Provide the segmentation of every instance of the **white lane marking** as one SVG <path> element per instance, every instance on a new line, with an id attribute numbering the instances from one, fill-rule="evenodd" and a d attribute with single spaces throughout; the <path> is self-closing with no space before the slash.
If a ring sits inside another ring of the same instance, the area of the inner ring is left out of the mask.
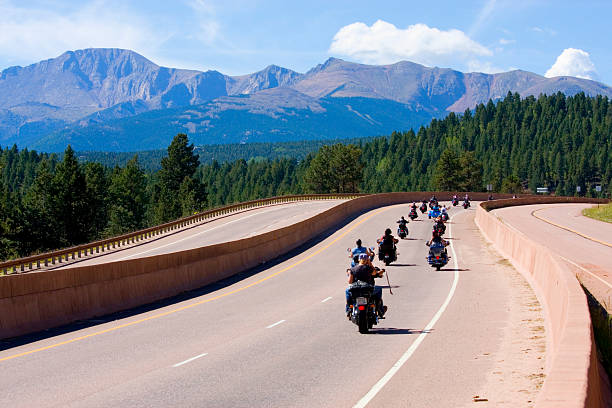
<path id="1" fill-rule="evenodd" d="M 324 299 L 320 302 L 323 303 L 324 303 L 332 299 L 332 297 L 328 297 Z"/>
<path id="2" fill-rule="evenodd" d="M 287 320 L 281 320 L 277 322 L 266 327 L 268 329 L 276 326 L 280 324 L 281 324 Z"/>
<path id="3" fill-rule="evenodd" d="M 415 341 L 410 346 L 408 349 L 400 358 L 375 385 L 371 388 L 369 392 L 354 405 L 354 408 L 361 408 L 365 407 L 402 367 L 413 354 L 439 319 L 449 304 L 454 294 L 459 278 L 457 258 L 452 242 L 451 241 L 450 246 L 452 252 L 455 270 L 453 283 L 449 292 L 445 300 L 439 309 Z M 449 236 L 452 236 L 451 227 L 449 224 Z"/>
<path id="4" fill-rule="evenodd" d="M 204 353 L 186 360 L 176 364 L 172 366 L 175 367 L 175 368 L 190 362 L 202 357 L 203 357 L 209 354 L 208 353 Z"/>
<path id="5" fill-rule="evenodd" d="M 172 245 L 174 245 L 181 242 L 195 237 L 211 231 L 248 218 L 265 213 L 277 210 L 277 208 L 264 211 L 253 214 L 231 221 L 222 224 L 208 229 L 195 234 L 176 241 L 173 241 L 167 244 L 157 247 L 141 252 L 134 254 L 129 255 L 125 257 L 117 259 L 116 261 L 119 261 L 131 258 L 140 255 L 154 251 Z"/>
<path id="6" fill-rule="evenodd" d="M 590 271 L 581 266 L 574 262 L 560 255 L 559 255 L 562 259 L 582 270 L 588 273 L 609 287 L 612 288 L 612 284 L 604 280 Z"/>

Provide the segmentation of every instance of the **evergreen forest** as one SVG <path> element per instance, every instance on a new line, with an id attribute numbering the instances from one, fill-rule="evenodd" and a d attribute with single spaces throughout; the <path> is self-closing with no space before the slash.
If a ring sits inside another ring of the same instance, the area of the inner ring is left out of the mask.
<path id="1" fill-rule="evenodd" d="M 321 144 L 318 150 L 307 150 L 294 156 L 249 156 L 248 160 L 233 157 L 232 149 L 223 148 L 233 160 L 221 161 L 196 150 L 184 134 L 177 135 L 164 154 L 124 157 L 120 165 L 109 166 L 107 161 L 80 161 L 70 145 L 61 156 L 11 147 L 0 148 L 0 260 L 13 258 L 79 244 L 144 228 L 225 204 L 287 194 L 354 192 L 422 191 L 427 190 L 484 191 L 489 184 L 494 192 L 533 192 L 538 187 L 546 187 L 557 195 L 597 195 L 609 197 L 612 192 L 612 102 L 605 97 L 588 97 L 583 94 L 567 97 L 562 94 L 521 99 L 518 94 L 509 93 L 503 100 L 480 105 L 459 115 L 452 113 L 414 131 L 393 132 L 390 136 L 343 143 Z M 595 191 L 595 186 L 602 186 L 602 192 Z"/>

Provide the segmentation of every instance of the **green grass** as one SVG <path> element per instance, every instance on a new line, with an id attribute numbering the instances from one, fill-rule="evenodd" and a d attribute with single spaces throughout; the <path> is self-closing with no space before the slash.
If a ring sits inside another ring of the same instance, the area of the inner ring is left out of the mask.
<path id="1" fill-rule="evenodd" d="M 611 204 L 601 205 L 583 210 L 583 215 L 591 218 L 610 223 L 612 223 L 612 202 Z"/>

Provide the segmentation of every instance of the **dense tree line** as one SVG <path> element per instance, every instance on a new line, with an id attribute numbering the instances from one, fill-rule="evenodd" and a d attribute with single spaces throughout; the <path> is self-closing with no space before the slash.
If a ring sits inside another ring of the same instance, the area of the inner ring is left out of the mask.
<path id="1" fill-rule="evenodd" d="M 452 113 L 442 120 L 435 119 L 426 127 L 420 128 L 418 132 L 393 133 L 390 138 L 380 138 L 363 145 L 364 181 L 361 188 L 366 192 L 435 189 L 449 180 L 453 187 L 484 191 L 486 184 L 491 184 L 494 191 L 513 191 L 519 183 L 533 192 L 538 187 L 546 187 L 560 195 L 575 195 L 576 186 L 581 186 L 582 193 L 594 194 L 594 186 L 599 183 L 609 195 L 612 190 L 610 180 L 612 176 L 612 102 L 605 97 L 587 97 L 581 93 L 569 98 L 560 93 L 550 96 L 520 98 L 518 94 L 509 93 L 505 99 L 495 104 L 491 102 L 478 105 L 473 112 L 467 109 L 461 117 Z M 435 170 L 444 151 L 444 159 L 451 162 L 450 167 L 441 174 Z M 455 173 L 474 171 L 471 176 Z M 454 162 L 450 156 L 458 158 L 459 162 Z"/>
<path id="2" fill-rule="evenodd" d="M 257 158 L 201 164 L 197 152 L 184 135 L 178 134 L 163 155 L 158 172 L 146 171 L 135 154 L 124 166 L 109 167 L 95 162 L 79 162 L 70 146 L 61 157 L 13 148 L 0 149 L 0 188 L 3 198 L 0 202 L 0 258 L 16 257 L 123 233 L 158 224 L 208 208 L 236 202 L 286 194 L 341 192 L 376 192 L 422 190 L 461 190 L 484 191 L 486 184 L 492 184 L 493 191 L 520 192 L 545 186 L 560 195 L 575 195 L 577 185 L 582 187 L 582 194 L 595 194 L 594 186 L 600 183 L 608 196 L 612 191 L 612 102 L 604 97 L 587 97 L 582 93 L 569 98 L 561 94 L 521 99 L 518 94 L 509 93 L 504 100 L 480 105 L 462 115 L 450 114 L 444 119 L 434 120 L 426 127 L 357 143 L 325 145 L 299 159 L 281 157 L 273 159 Z"/>

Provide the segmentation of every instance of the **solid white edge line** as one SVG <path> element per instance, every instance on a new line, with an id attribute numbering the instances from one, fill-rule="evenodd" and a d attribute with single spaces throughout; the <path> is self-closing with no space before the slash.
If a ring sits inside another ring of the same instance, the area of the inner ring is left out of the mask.
<path id="1" fill-rule="evenodd" d="M 332 297 L 328 297 L 324 299 L 320 302 L 323 303 L 324 303 L 332 299 Z"/>
<path id="2" fill-rule="evenodd" d="M 277 322 L 266 327 L 268 329 L 276 326 L 280 324 L 281 324 L 287 320 L 281 320 Z"/>
<path id="3" fill-rule="evenodd" d="M 450 246 L 452 252 L 455 269 L 453 283 L 447 296 L 440 308 L 415 341 L 410 346 L 408 349 L 400 358 L 375 385 L 371 388 L 369 392 L 354 405 L 354 408 L 364 408 L 391 379 L 412 355 L 422 342 L 446 309 L 454 294 L 459 278 L 459 274 L 456 254 L 452 243 L 451 241 Z M 449 223 L 449 235 L 451 235 L 452 224 Z"/>
<path id="4" fill-rule="evenodd" d="M 186 360 L 176 364 L 172 366 L 175 367 L 175 368 L 190 362 L 202 357 L 203 357 L 209 354 L 208 353 L 204 353 Z"/>

